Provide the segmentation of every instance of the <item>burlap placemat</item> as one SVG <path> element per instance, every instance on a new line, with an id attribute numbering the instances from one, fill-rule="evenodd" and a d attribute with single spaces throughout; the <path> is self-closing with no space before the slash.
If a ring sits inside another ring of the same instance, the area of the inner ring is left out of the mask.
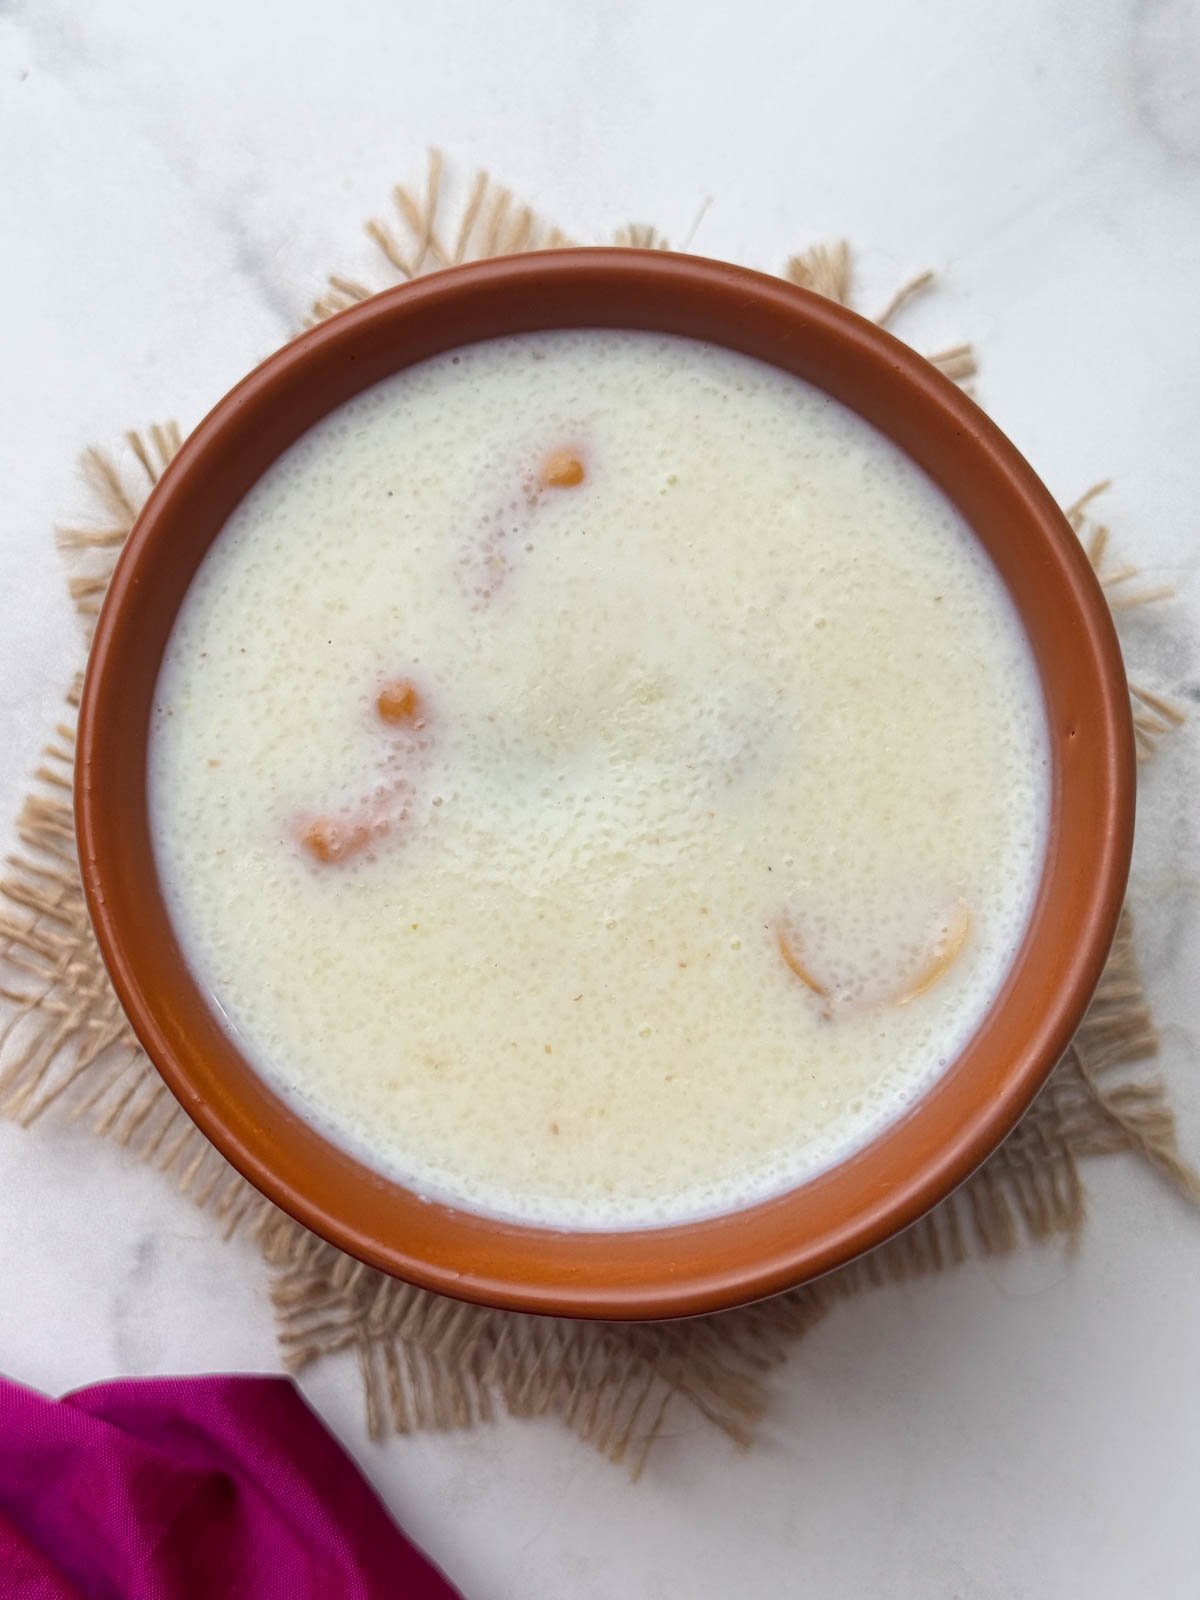
<path id="1" fill-rule="evenodd" d="M 1008 1253 L 1023 1241 L 1077 1236 L 1085 1217 L 1078 1159 L 1132 1149 L 1192 1199 L 1200 1199 L 1200 1179 L 1179 1159 L 1165 1086 L 1141 1067 L 1156 1051 L 1156 1035 L 1136 964 L 1127 914 L 1088 1017 L 1017 1130 L 968 1183 L 909 1231 L 839 1272 L 758 1306 L 674 1324 L 622 1325 L 567 1321 L 486 1310 L 418 1290 L 369 1269 L 305 1230 L 248 1186 L 192 1125 L 141 1053 L 108 983 L 87 916 L 78 876 L 71 807 L 76 681 L 18 822 L 20 845 L 0 886 L 0 1110 L 27 1125 L 51 1109 L 114 1139 L 173 1177 L 231 1235 L 239 1229 L 256 1240 L 268 1265 L 283 1361 L 292 1370 L 338 1351 L 354 1351 L 359 1362 L 370 1432 L 466 1426 L 489 1417 L 497 1405 L 518 1416 L 553 1414 L 636 1474 L 672 1403 L 691 1407 L 740 1444 L 747 1444 L 766 1401 L 765 1376 L 798 1337 L 840 1299 L 889 1280 L 937 1272 L 974 1254 Z M 395 189 L 396 220 L 367 225 L 387 264 L 401 280 L 459 261 L 572 243 L 481 174 L 455 210 L 436 154 L 421 194 Z M 89 450 L 84 466 L 105 520 L 60 531 L 73 597 L 89 633 L 118 553 L 145 496 L 182 441 L 176 424 L 130 433 L 120 458 Z M 1162 592 L 1137 588 L 1134 569 L 1106 565 L 1107 533 L 1090 514 L 1100 483 L 1068 509 L 1116 612 L 1162 597 Z M 811 249 L 788 260 L 786 277 L 843 303 L 851 303 L 852 253 L 843 243 Z M 1131 689 L 1139 755 L 1147 758 L 1182 713 L 1159 694 Z M 332 275 L 306 326 L 376 292 L 364 283 Z M 958 382 L 975 374 L 972 349 L 962 344 L 928 358 Z M 933 280 L 928 272 L 903 285 L 875 320 L 890 324 Z M 617 242 L 647 248 L 666 246 L 656 229 L 636 224 L 618 231 Z"/>

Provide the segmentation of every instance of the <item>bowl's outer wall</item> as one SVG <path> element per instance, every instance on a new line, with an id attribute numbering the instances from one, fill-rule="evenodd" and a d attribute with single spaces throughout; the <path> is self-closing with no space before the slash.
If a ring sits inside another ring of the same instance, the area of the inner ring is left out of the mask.
<path id="1" fill-rule="evenodd" d="M 149 1056 L 202 1131 L 264 1194 L 333 1243 L 379 1268 L 444 1293 L 527 1310 L 628 1319 L 693 1314 L 775 1293 L 840 1264 L 913 1221 L 960 1183 L 1011 1129 L 1068 1043 L 1098 982 L 1123 900 L 1134 826 L 1134 750 L 1124 670 L 1106 602 L 1076 539 L 1049 494 L 1011 444 L 967 397 L 892 336 L 824 299 L 747 270 L 662 252 L 567 250 L 472 264 L 390 290 L 299 337 L 250 375 L 199 425 L 154 491 L 123 551 L 95 634 L 81 710 L 76 777 L 76 816 L 82 875 L 98 939 L 118 994 Z M 1052 809 L 1046 865 L 1030 926 L 1009 976 L 978 1033 L 954 1065 L 912 1110 L 854 1156 L 790 1193 L 728 1216 L 646 1231 L 572 1233 L 526 1227 L 424 1201 L 329 1143 L 265 1086 L 234 1048 L 187 968 L 160 893 L 150 838 L 145 761 L 153 691 L 164 647 L 190 578 L 235 505 L 267 466 L 309 426 L 352 394 L 411 363 L 475 340 L 532 329 L 578 326 L 652 329 L 709 340 L 769 361 L 825 389 L 891 436 L 942 486 L 988 549 L 1021 613 L 1042 678 L 1052 751 Z"/>

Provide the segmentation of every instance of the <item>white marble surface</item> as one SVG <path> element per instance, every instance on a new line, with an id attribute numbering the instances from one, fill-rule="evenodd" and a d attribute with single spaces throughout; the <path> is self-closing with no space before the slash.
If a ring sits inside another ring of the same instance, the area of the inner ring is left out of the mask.
<path id="1" fill-rule="evenodd" d="M 0 5 L 1 431 L 7 442 L 0 561 L 0 819 L 9 819 L 79 648 L 49 527 L 82 501 L 72 462 L 80 445 L 171 414 L 188 423 L 294 326 L 328 268 L 364 271 L 370 254 L 357 229 L 437 140 L 462 172 L 484 162 L 578 236 L 599 236 L 632 216 L 657 221 L 677 239 L 711 194 L 696 248 L 767 266 L 812 239 L 845 232 L 865 246 L 864 275 L 878 289 L 929 263 L 946 284 L 905 326 L 920 342 L 975 337 L 985 360 L 980 396 L 1063 497 L 1110 472 L 1118 480 L 1106 506 L 1120 553 L 1178 588 L 1178 602 L 1128 629 L 1129 652 L 1150 684 L 1197 696 L 1200 379 L 1200 13 L 1194 0 L 912 0 L 744 0 L 738 7 L 684 0 L 444 0 L 434 7 L 377 0 L 206 0 L 7 0 Z M 474 1600 L 766 1596 L 1190 1598 L 1200 1587 L 1199 1218 L 1128 1158 L 1092 1167 L 1092 1222 L 1079 1254 L 1035 1253 L 845 1305 L 795 1350 L 758 1448 L 741 1458 L 700 1426 L 678 1425 L 637 1487 L 551 1424 L 497 1424 L 476 1434 L 366 1443 L 350 1368 L 327 1363 L 303 1387 L 409 1527 Z M 276 1360 L 261 1264 L 145 1171 L 82 1133 L 0 1127 L 0 1369 L 53 1391 L 117 1373 L 273 1367 Z M 1185 1137 L 1198 1152 L 1196 735 L 1186 732 L 1146 779 L 1134 891 Z"/>

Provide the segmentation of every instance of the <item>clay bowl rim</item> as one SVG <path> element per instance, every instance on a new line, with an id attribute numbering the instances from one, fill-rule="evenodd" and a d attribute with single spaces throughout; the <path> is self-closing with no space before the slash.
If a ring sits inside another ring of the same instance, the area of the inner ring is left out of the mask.
<path id="1" fill-rule="evenodd" d="M 1096 986 L 1118 923 L 1133 840 L 1134 748 L 1123 664 L 1105 597 L 1064 515 L 1013 445 L 968 397 L 904 344 L 846 309 L 772 277 L 700 258 L 625 249 L 569 249 L 473 263 L 409 282 L 340 313 L 284 346 L 223 397 L 190 437 L 154 489 L 120 555 L 94 635 L 80 710 L 74 802 L 82 877 L 96 936 L 119 999 L 151 1061 L 200 1130 L 256 1188 L 305 1226 L 371 1266 L 441 1294 L 529 1312 L 619 1319 L 664 1318 L 716 1310 L 786 1290 L 844 1263 L 911 1224 L 963 1182 L 1013 1127 L 1070 1041 Z M 246 488 L 304 427 L 352 393 L 413 360 L 497 333 L 561 326 L 644 327 L 722 342 L 810 378 L 875 422 L 943 484 L 999 564 L 1032 640 L 1046 699 L 1052 751 L 1051 842 L 1031 922 L 1008 979 L 966 1050 L 906 1114 L 856 1153 L 793 1190 L 745 1210 L 664 1228 L 616 1232 L 546 1231 L 424 1201 L 329 1143 L 265 1088 L 218 1025 L 184 964 L 159 892 L 146 816 L 145 760 L 153 678 L 177 603 L 202 551 Z"/>

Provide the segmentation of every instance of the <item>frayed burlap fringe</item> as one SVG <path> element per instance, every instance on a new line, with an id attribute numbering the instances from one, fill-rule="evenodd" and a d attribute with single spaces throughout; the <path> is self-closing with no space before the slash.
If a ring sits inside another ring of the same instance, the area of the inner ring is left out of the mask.
<path id="1" fill-rule="evenodd" d="M 19 844 L 0 883 L 0 1111 L 27 1125 L 49 1111 L 87 1123 L 162 1170 L 224 1226 L 254 1238 L 269 1264 L 284 1360 L 292 1370 L 337 1351 L 354 1351 L 361 1371 L 370 1433 L 470 1426 L 501 1409 L 518 1416 L 555 1415 L 636 1476 L 671 1407 L 689 1406 L 740 1445 L 747 1445 L 766 1401 L 765 1375 L 834 1302 L 870 1286 L 936 1272 L 973 1254 L 1003 1254 L 1025 1240 L 1077 1237 L 1085 1212 L 1079 1157 L 1134 1150 L 1186 1194 L 1200 1201 L 1200 1180 L 1180 1159 L 1164 1085 L 1142 1069 L 1158 1045 L 1125 917 L 1093 1004 L 1071 1046 L 1017 1130 L 967 1184 L 906 1233 L 827 1278 L 760 1305 L 681 1323 L 630 1325 L 571 1322 L 492 1311 L 423 1292 L 370 1270 L 305 1230 L 253 1190 L 196 1130 L 142 1054 L 108 983 L 86 912 L 77 870 L 71 804 L 76 681 L 19 820 Z M 395 189 L 396 218 L 367 228 L 394 274 L 407 278 L 456 262 L 571 242 L 482 174 L 471 185 L 453 228 L 447 226 L 442 163 L 435 154 L 421 194 Z M 128 454 L 119 466 L 95 449 L 83 461 L 104 521 L 60 531 L 74 600 L 89 636 L 115 560 L 144 499 L 182 442 L 172 423 L 127 435 Z M 1161 597 L 1161 591 L 1136 588 L 1133 568 L 1106 566 L 1108 534 L 1089 514 L 1100 483 L 1067 510 L 1117 611 Z M 852 253 L 840 242 L 790 258 L 785 276 L 847 305 L 852 299 Z M 1140 756 L 1147 756 L 1183 714 L 1162 694 L 1136 686 L 1131 691 Z M 369 296 L 378 286 L 334 276 L 308 318 L 309 325 Z M 971 347 L 959 345 L 929 357 L 951 377 L 964 382 L 976 371 Z M 925 272 L 900 288 L 875 320 L 888 325 L 933 279 Z M 618 242 L 644 248 L 666 247 L 657 229 L 633 224 L 618 233 Z"/>

